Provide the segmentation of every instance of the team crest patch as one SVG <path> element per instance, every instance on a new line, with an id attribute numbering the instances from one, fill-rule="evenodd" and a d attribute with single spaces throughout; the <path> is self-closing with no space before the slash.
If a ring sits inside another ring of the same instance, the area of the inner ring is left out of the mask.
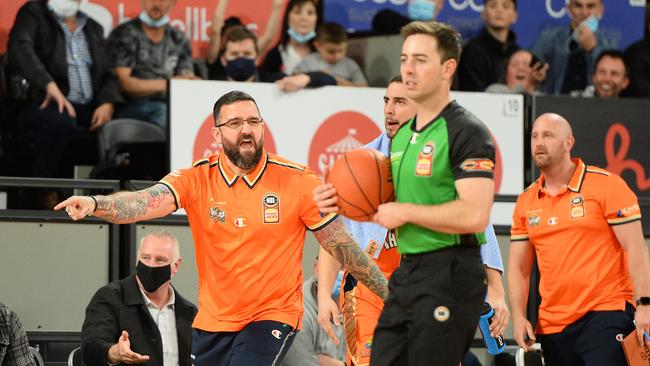
<path id="1" fill-rule="evenodd" d="M 212 207 L 210 208 L 209 209 L 209 216 L 213 221 L 223 223 L 225 222 L 226 215 L 225 211 L 218 207 Z"/>
<path id="2" fill-rule="evenodd" d="M 493 172 L 495 167 L 495 166 L 493 161 L 489 159 L 467 159 L 461 163 L 460 168 L 464 171 L 472 171 Z"/>
<path id="3" fill-rule="evenodd" d="M 570 202 L 571 206 L 570 213 L 570 217 L 571 219 L 580 218 L 585 216 L 584 199 L 582 196 L 576 196 L 572 198 Z"/>
<path id="4" fill-rule="evenodd" d="M 539 226 L 540 224 L 540 217 L 536 215 L 532 215 L 527 217 L 528 226 L 532 227 L 533 226 Z"/>
<path id="5" fill-rule="evenodd" d="M 263 200 L 263 222 L 275 224 L 280 222 L 280 205 L 279 198 L 277 194 L 273 192 L 269 192 L 264 195 Z"/>
<path id="6" fill-rule="evenodd" d="M 435 143 L 432 141 L 428 141 L 422 148 L 417 159 L 415 175 L 418 176 L 431 176 L 432 172 L 432 168 L 435 151 Z"/>

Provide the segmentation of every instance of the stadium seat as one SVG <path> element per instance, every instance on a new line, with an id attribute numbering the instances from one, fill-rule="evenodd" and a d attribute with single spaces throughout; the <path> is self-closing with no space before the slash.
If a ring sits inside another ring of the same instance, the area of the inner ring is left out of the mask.
<path id="1" fill-rule="evenodd" d="M 133 119 L 117 119 L 109 122 L 98 131 L 98 142 L 99 164 L 91 173 L 91 178 L 128 180 L 129 179 L 158 180 L 167 172 L 167 162 L 166 133 L 159 126 L 146 122 Z"/>
<path id="2" fill-rule="evenodd" d="M 67 363 L 68 366 L 80 366 L 83 364 L 82 361 L 80 347 L 77 347 L 70 352 Z"/>
<path id="3" fill-rule="evenodd" d="M 37 349 L 31 346 L 28 347 L 28 348 L 34 359 L 36 366 L 43 366 L 45 365 L 44 361 L 42 357 Z"/>

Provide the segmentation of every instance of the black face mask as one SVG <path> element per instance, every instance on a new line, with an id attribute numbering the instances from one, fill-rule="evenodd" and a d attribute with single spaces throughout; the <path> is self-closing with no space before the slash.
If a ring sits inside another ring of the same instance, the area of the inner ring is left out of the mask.
<path id="1" fill-rule="evenodd" d="M 167 265 L 158 267 L 150 267 L 146 265 L 139 260 L 136 268 L 137 276 L 146 291 L 150 293 L 155 291 L 164 283 L 171 279 L 171 265 Z"/>
<path id="2" fill-rule="evenodd" d="M 225 71 L 227 76 L 236 81 L 244 81 L 253 76 L 256 70 L 255 61 L 256 60 L 244 57 L 240 57 L 229 61 L 228 60 L 225 66 Z"/>

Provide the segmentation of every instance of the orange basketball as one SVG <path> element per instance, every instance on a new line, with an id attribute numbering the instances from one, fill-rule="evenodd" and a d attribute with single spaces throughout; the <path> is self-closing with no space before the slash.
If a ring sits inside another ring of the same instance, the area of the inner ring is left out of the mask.
<path id="1" fill-rule="evenodd" d="M 379 205 L 394 199 L 393 183 L 390 164 L 390 159 L 375 149 L 360 149 L 344 153 L 334 164 L 328 175 L 328 181 L 332 183 L 337 190 L 339 213 L 355 221 L 371 221 Z"/>

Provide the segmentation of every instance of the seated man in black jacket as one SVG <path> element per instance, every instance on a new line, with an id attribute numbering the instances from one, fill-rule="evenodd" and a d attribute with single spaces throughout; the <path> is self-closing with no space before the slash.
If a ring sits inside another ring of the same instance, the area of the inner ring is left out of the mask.
<path id="1" fill-rule="evenodd" d="M 167 231 L 159 230 L 142 237 L 138 251 L 138 261 L 136 274 L 115 282 L 110 283 L 98 290 L 86 308 L 86 316 L 82 329 L 82 357 L 86 365 L 126 364 L 168 365 L 191 366 L 191 327 L 196 311 L 196 307 L 180 295 L 170 284 L 170 279 L 177 273 L 182 260 L 177 239 Z"/>
<path id="2" fill-rule="evenodd" d="M 34 143 L 36 148 L 31 175 L 38 177 L 58 177 L 64 175 L 61 168 L 63 158 L 76 126 L 89 127 L 92 131 L 112 119 L 114 104 L 122 100 L 115 77 L 108 64 L 102 26 L 78 10 L 80 0 L 27 1 L 19 11 L 9 37 L 7 56 L 9 70 L 23 76 L 29 84 L 30 103 L 22 109 L 17 122 L 17 135 L 22 144 Z"/>

